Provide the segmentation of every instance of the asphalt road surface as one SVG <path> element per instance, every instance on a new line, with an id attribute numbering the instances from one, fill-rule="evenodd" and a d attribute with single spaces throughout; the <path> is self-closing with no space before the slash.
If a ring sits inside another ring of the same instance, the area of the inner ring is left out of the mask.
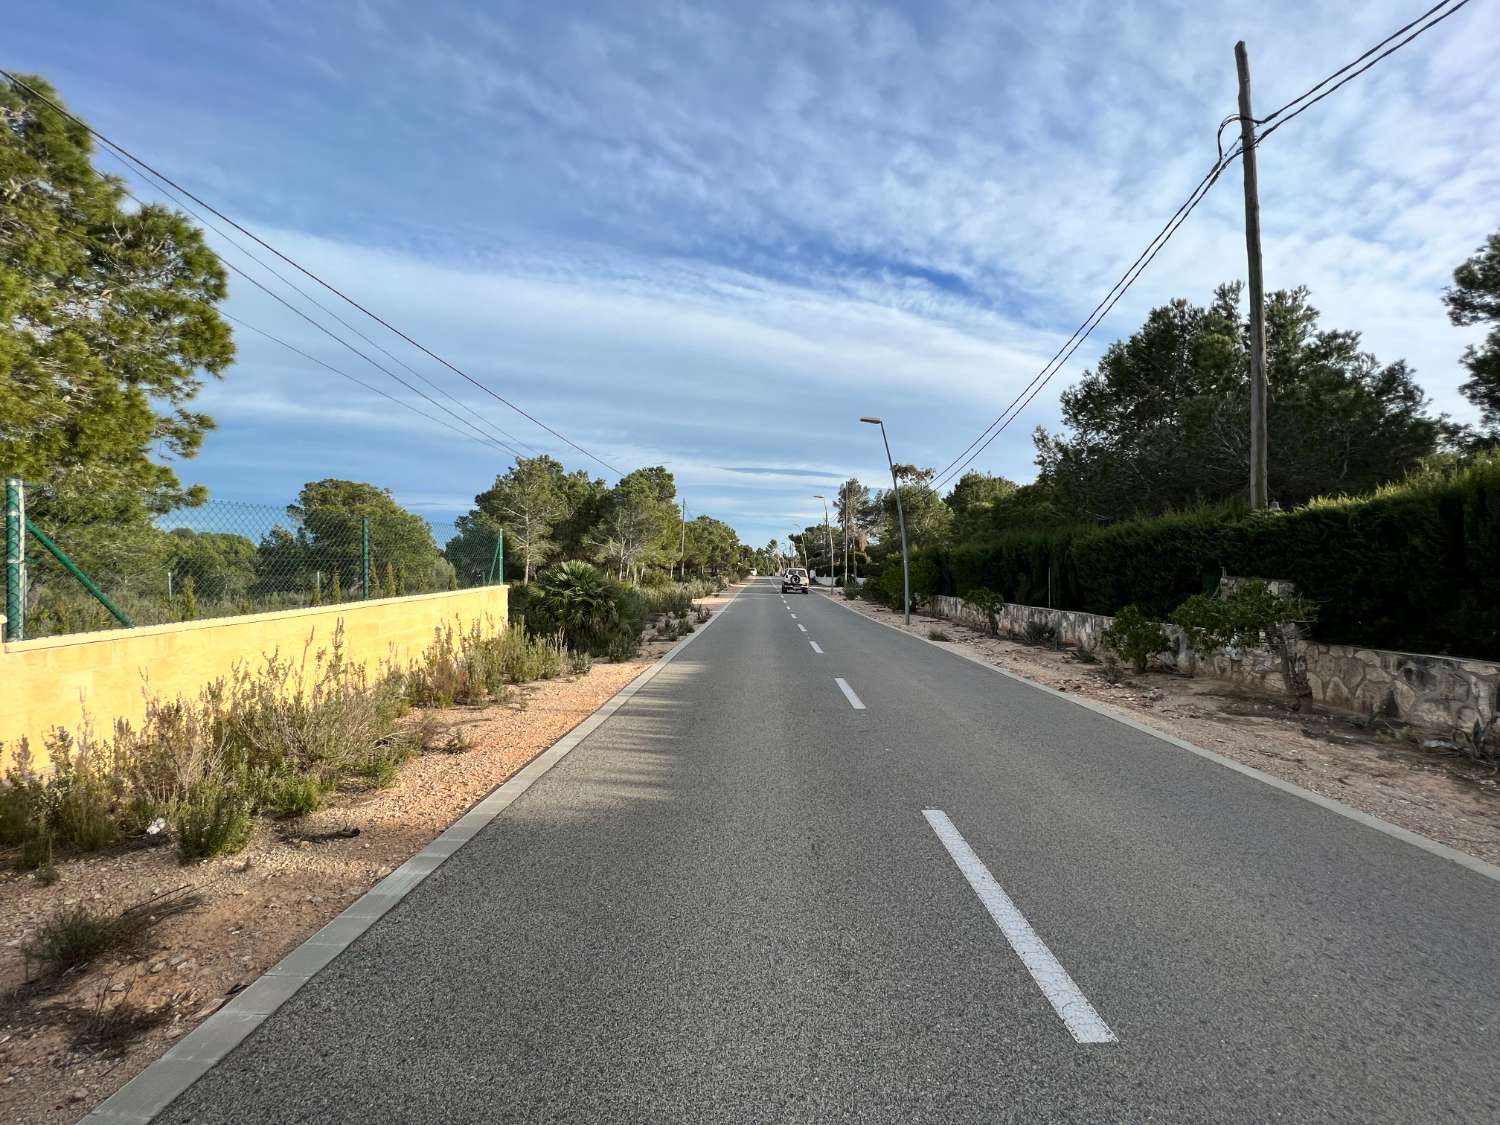
<path id="1" fill-rule="evenodd" d="M 1500 882 L 852 613 L 820 594 L 782 598 L 774 581 L 759 580 L 622 708 L 161 1115 L 171 1122 L 1497 1122 L 1500 1110 Z"/>

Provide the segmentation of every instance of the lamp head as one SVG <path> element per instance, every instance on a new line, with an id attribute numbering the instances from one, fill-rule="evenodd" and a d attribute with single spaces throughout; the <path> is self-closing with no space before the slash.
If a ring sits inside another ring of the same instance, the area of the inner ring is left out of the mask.
<path id="1" fill-rule="evenodd" d="M 862 416 L 859 420 L 863 423 L 874 424 L 879 425 L 883 423 L 881 418 L 869 416 Z"/>

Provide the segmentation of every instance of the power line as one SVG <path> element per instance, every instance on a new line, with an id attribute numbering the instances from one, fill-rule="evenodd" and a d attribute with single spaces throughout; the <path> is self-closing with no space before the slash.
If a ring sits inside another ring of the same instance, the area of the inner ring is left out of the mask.
<path id="1" fill-rule="evenodd" d="M 1097 323 L 1096 316 L 1117 292 L 1122 293 L 1135 280 L 1130 276 L 1150 253 L 1154 256 L 1153 249 L 1169 238 L 1185 212 L 1196 205 L 1195 200 L 1213 181 L 1235 154 L 1221 158 L 1210 169 L 1185 201 L 1131 264 L 1080 325 L 1032 380 L 985 430 L 939 472 L 937 478 L 946 478 L 954 467 L 989 434 L 991 429 L 999 423 L 1021 397 L 1026 394 L 1037 381 L 1052 376 L 1047 373 L 1076 339 L 1080 345 Z M 943 482 L 939 479 L 936 488 Z"/>
<path id="2" fill-rule="evenodd" d="M 1459 0 L 1451 8 L 1419 27 L 1404 39 L 1385 50 L 1358 69 L 1348 74 L 1258 134 L 1256 138 L 1257 147 L 1268 136 L 1282 126 L 1368 70 L 1466 6 L 1472 0 Z M 1360 61 L 1444 5 L 1440 4 L 1417 20 L 1407 25 L 1360 57 Z M 1288 103 L 1261 122 L 1272 121 L 1292 105 L 1309 95 L 1305 94 L 1300 98 Z M 1316 89 L 1356 64 L 1351 63 L 1312 88 Z"/>
<path id="3" fill-rule="evenodd" d="M 969 466 L 1036 396 L 1062 366 L 1053 367 L 1065 350 L 1064 364 L 1100 322 L 1094 316 L 1108 301 L 1107 313 L 1171 237 L 1231 161 L 1241 153 L 1239 148 L 1223 156 L 1221 133 L 1229 123 L 1240 120 L 1238 114 L 1230 114 L 1220 124 L 1215 138 L 1221 155 L 1199 186 L 1131 267 L 1095 310 L 1034 378 L 981 434 L 938 474 L 933 487 L 938 490 Z M 1275 122 L 1255 136 L 1254 146 L 1258 148 L 1267 136 L 1468 4 L 1472 0 L 1443 0 L 1298 96 L 1262 118 L 1255 119 L 1255 125 Z M 1410 30 L 1411 34 L 1393 46 L 1387 46 Z"/>
<path id="4" fill-rule="evenodd" d="M 42 94 L 10 72 L 0 67 L 0 75 L 81 127 L 100 142 L 154 179 L 175 189 L 307 277 L 474 386 L 612 472 L 622 476 L 621 471 L 512 402 L 352 298 L 235 220 L 109 138 L 56 102 Z"/>
<path id="5" fill-rule="evenodd" d="M 954 468 L 950 467 L 932 487 L 939 490 L 961 473 L 1010 425 L 1061 369 L 1141 275 L 1205 196 L 1222 173 L 1242 151 L 1236 149 L 1216 163 L 1147 251 L 1140 257 L 1122 286 L 1117 282 L 1117 291 L 1096 309 L 1097 314 L 1085 328 L 1050 372 L 1045 367 L 987 429 L 993 429 L 973 453 Z"/>
<path id="6" fill-rule="evenodd" d="M 448 413 L 480 435 L 475 437 L 403 400 L 346 372 L 298 348 L 286 341 L 225 311 L 219 310 L 218 315 L 275 342 L 318 365 L 429 420 L 444 426 L 460 436 L 521 457 L 517 451 L 505 445 L 450 411 Z M 244 278 L 336 340 L 368 361 L 368 357 L 307 316 L 238 268 L 231 262 L 221 258 L 221 263 L 233 272 Z M 60 227 L 59 231 L 83 245 L 121 261 L 116 250 L 91 237 Z M 370 363 L 418 394 L 423 394 L 376 363 Z M 126 189 L 126 194 L 142 206 L 147 206 Z M 434 405 L 446 410 L 441 404 L 427 398 Z"/>
<path id="7" fill-rule="evenodd" d="M 216 225 L 206 219 L 169 190 L 154 184 L 175 204 L 181 207 L 202 224 L 212 230 L 247 257 L 351 332 L 447 398 L 451 402 L 481 423 L 492 426 L 497 433 L 517 444 L 526 445 L 517 438 L 487 420 L 432 380 L 399 359 L 378 343 L 340 317 L 241 244 Z M 378 369 L 419 394 L 422 393 L 341 339 L 329 329 L 317 323 L 285 301 L 280 302 L 341 343 L 369 362 Z M 523 456 L 508 442 L 493 436 L 466 419 L 458 419 L 483 435 L 491 444 L 509 451 L 518 457 Z M 221 255 L 220 261 L 228 268 L 280 301 L 271 291 Z M 127 188 L 122 188 L 129 197 L 142 207 L 146 206 L 145 202 Z M 456 417 L 452 411 L 423 394 L 430 402 Z M 527 446 L 535 451 L 535 447 Z"/>
<path id="8" fill-rule="evenodd" d="M 287 341 L 232 314 L 220 311 L 220 315 L 244 329 L 253 332 L 371 392 L 376 394 L 426 419 L 444 427 L 461 437 L 492 448 L 495 443 L 464 432 L 452 424 L 426 412 L 408 402 L 393 396 L 383 389 L 368 383 L 301 349 Z"/>
<path id="9" fill-rule="evenodd" d="M 540 451 L 482 416 L 427 376 L 409 365 L 378 342 L 341 317 L 227 233 L 220 227 L 205 218 L 168 189 L 155 185 L 165 195 L 204 226 L 213 231 L 248 258 L 350 332 L 438 392 L 451 402 L 510 441 L 523 446 L 535 453 Z M 128 194 L 140 204 L 139 199 L 127 190 Z"/>

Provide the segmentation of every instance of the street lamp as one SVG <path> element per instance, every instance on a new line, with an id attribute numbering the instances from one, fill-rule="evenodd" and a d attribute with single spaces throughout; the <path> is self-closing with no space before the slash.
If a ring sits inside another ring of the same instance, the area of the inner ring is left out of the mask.
<path id="1" fill-rule="evenodd" d="M 825 514 L 825 533 L 827 540 L 830 578 L 832 578 L 833 572 L 833 547 L 831 537 L 831 530 L 829 522 L 829 516 L 827 498 L 821 494 L 815 494 L 813 498 L 820 499 L 823 503 Z"/>
<path id="2" fill-rule="evenodd" d="M 904 613 L 905 624 L 910 626 L 910 609 L 911 605 L 907 538 L 901 499 L 888 439 L 881 419 L 877 417 L 863 416 L 859 419 L 863 423 L 876 425 L 880 427 L 893 483 L 897 508 L 901 539 L 903 573 Z"/>

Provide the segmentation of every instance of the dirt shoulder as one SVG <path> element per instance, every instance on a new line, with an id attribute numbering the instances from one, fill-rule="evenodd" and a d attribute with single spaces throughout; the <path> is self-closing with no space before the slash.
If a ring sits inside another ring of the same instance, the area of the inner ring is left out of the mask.
<path id="1" fill-rule="evenodd" d="M 1098 665 L 1084 663 L 1073 652 L 993 637 L 954 621 L 913 614 L 911 627 L 903 626 L 901 613 L 830 595 L 857 612 L 926 638 L 935 629 L 952 639 L 943 643 L 1037 683 L 1103 704 L 1148 726 L 1347 805 L 1491 863 L 1500 863 L 1500 780 L 1495 769 L 1452 752 L 1428 750 L 1402 731 L 1373 729 L 1366 720 L 1315 706 L 1295 713 L 1279 698 L 1249 693 L 1219 680 L 1162 672 L 1128 673 L 1119 684 L 1109 684 Z"/>
<path id="2" fill-rule="evenodd" d="M 292 821 L 260 822 L 250 846 L 237 854 L 182 867 L 172 847 L 120 849 L 60 861 L 55 885 L 7 870 L 0 874 L 0 1121 L 44 1125 L 75 1121 L 141 1070 L 192 1028 L 464 814 L 470 807 L 594 712 L 671 648 L 674 642 L 648 639 L 632 662 L 595 664 L 588 673 L 517 687 L 511 703 L 424 712 L 446 730 L 457 729 L 468 750 L 427 752 L 408 763 L 388 789 L 340 796 L 325 809 Z M 169 898 L 143 915 L 150 929 L 134 949 L 49 980 L 28 965 L 22 949 L 59 910 L 82 903 L 117 912 L 180 888 L 202 900 L 193 909 L 173 916 Z M 717 611 L 736 591 L 698 601 Z"/>

